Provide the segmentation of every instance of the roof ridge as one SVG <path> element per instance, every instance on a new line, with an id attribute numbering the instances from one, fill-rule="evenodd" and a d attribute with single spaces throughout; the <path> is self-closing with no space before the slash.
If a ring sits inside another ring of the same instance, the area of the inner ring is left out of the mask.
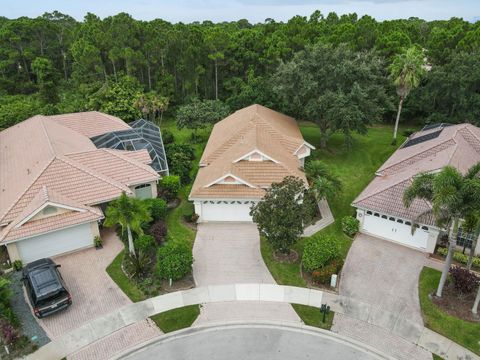
<path id="1" fill-rule="evenodd" d="M 204 160 L 204 162 L 210 162 L 213 155 L 222 149 L 224 146 L 235 138 L 239 136 L 243 136 L 244 135 L 246 131 L 250 130 L 249 128 L 249 124 L 247 123 L 242 129 L 231 136 L 231 137 L 227 139 L 220 145 L 211 152 Z"/>
<path id="2" fill-rule="evenodd" d="M 40 119 L 41 127 L 42 125 L 43 132 L 47 140 L 48 145 L 51 152 L 52 156 L 55 156 L 56 155 L 49 135 L 46 129 L 44 121 L 45 121 L 45 117 L 44 119 L 43 115 Z"/>
<path id="3" fill-rule="evenodd" d="M 66 163 L 86 173 L 112 185 L 117 187 L 123 191 L 127 188 L 127 192 L 131 192 L 131 190 L 125 184 L 125 186 L 118 182 L 102 174 L 99 174 L 95 172 L 86 166 L 82 164 L 81 164 L 76 161 L 65 156 L 58 156 L 57 159 Z"/>
<path id="4" fill-rule="evenodd" d="M 46 164 L 43 169 L 39 172 L 37 176 L 33 178 L 29 185 L 26 187 L 24 191 L 20 193 L 11 205 L 11 206 L 6 209 L 4 213 L 0 215 L 0 224 L 5 217 L 18 202 L 24 195 L 33 185 L 38 179 L 52 163 L 55 159 L 57 157 L 53 156 Z"/>
<path id="5" fill-rule="evenodd" d="M 139 168 L 149 172 L 153 174 L 158 175 L 158 174 L 154 169 L 147 165 L 141 163 L 135 160 L 131 159 L 118 151 L 110 151 L 114 149 L 105 148 L 101 148 L 103 149 L 96 149 L 98 150 L 102 150 L 119 158 L 126 161 Z M 145 150 L 147 149 L 143 149 L 141 150 Z"/>

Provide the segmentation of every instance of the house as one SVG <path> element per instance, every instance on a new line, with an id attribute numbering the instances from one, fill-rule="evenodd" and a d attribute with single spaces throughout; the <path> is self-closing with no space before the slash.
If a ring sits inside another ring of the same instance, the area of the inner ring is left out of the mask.
<path id="1" fill-rule="evenodd" d="M 314 147 L 303 139 L 295 119 L 272 110 L 260 105 L 253 105 L 237 111 L 221 121 L 214 126 L 200 161 L 198 174 L 193 184 L 189 199 L 194 202 L 195 212 L 199 217 L 198 222 L 253 221 L 249 214 L 251 206 L 262 198 L 272 183 L 281 181 L 287 176 L 295 176 L 307 182 L 302 168 L 305 159 Z"/>
<path id="2" fill-rule="evenodd" d="M 144 198 L 156 197 L 156 182 L 160 177 L 159 172 L 168 171 L 168 167 L 157 171 L 152 168 L 152 149 L 145 144 L 149 141 L 144 139 L 138 151 L 132 144 L 131 150 L 114 143 L 112 147 L 97 148 L 91 139 L 114 132 L 133 133 L 135 129 L 118 118 L 97 112 L 80 113 L 50 116 L 35 116 L 5 130 L 0 133 L 0 245 L 6 245 L 11 261 L 19 259 L 26 263 L 45 257 L 49 257 L 92 246 L 94 237 L 99 235 L 99 223 L 104 217 L 104 210 L 108 202 L 115 199 L 123 192 L 129 195 Z M 133 134 L 133 138 L 138 142 L 138 134 Z M 161 144 L 161 137 L 158 129 L 158 137 Z"/>
<path id="3" fill-rule="evenodd" d="M 447 124 L 438 124 L 425 127 L 420 131 L 411 135 L 400 147 L 378 170 L 374 179 L 351 204 L 356 208 L 357 218 L 360 222 L 360 231 L 387 240 L 395 242 L 428 253 L 433 253 L 438 237 L 442 230 L 436 225 L 430 202 L 418 199 L 414 200 L 410 207 L 406 208 L 403 203 L 403 195 L 406 188 L 411 184 L 414 177 L 423 172 L 437 172 L 447 165 L 456 167 L 460 172 L 464 173 L 473 165 L 480 161 L 480 129 L 470 124 L 451 125 Z M 471 235 L 459 233 L 458 246 L 469 248 L 472 243 Z M 412 235 L 412 224 L 416 229 Z M 480 251 L 477 245 L 476 253 Z"/>

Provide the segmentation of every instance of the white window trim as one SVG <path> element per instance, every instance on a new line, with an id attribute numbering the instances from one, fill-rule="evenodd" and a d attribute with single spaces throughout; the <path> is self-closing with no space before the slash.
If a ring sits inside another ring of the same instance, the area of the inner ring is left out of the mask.
<path id="1" fill-rule="evenodd" d="M 257 153 L 263 157 L 273 162 L 278 164 L 280 162 L 276 160 L 257 149 L 255 149 L 253 150 L 239 158 L 233 161 L 233 163 L 236 163 L 249 157 L 253 154 Z M 265 161 L 263 160 L 248 160 L 251 161 Z"/>
<path id="2" fill-rule="evenodd" d="M 222 181 L 223 180 L 228 177 L 232 177 L 233 178 L 239 183 L 247 186 L 252 188 L 256 188 L 256 187 L 242 179 L 230 173 L 227 173 L 227 174 L 219 178 L 205 186 L 203 187 L 207 188 Z"/>
<path id="3" fill-rule="evenodd" d="M 305 146 L 311 149 L 312 150 L 316 149 L 315 148 L 314 146 L 305 141 L 292 153 L 295 155 L 297 155 L 298 151 L 304 146 Z"/>
<path id="4" fill-rule="evenodd" d="M 41 206 L 36 210 L 26 217 L 14 227 L 16 229 L 20 227 L 31 219 L 45 208 L 48 206 L 51 206 L 68 210 L 80 212 L 85 212 L 86 210 L 84 209 L 73 207 L 66 205 L 47 201 Z"/>

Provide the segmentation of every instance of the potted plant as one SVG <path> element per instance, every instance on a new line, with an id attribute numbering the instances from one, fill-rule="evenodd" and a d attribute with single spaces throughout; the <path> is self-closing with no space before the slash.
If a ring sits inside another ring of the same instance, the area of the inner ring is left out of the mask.
<path id="1" fill-rule="evenodd" d="M 103 242 L 100 236 L 98 236 L 98 235 L 94 237 L 94 245 L 97 250 L 102 249 L 103 247 Z"/>

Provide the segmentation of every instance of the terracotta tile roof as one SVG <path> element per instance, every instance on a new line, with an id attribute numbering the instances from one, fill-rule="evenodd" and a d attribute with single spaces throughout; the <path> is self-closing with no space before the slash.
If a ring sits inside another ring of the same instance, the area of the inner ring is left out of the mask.
<path id="1" fill-rule="evenodd" d="M 460 124 L 444 128 L 438 137 L 418 144 L 406 147 L 400 147 L 380 168 L 372 181 L 353 202 L 353 206 L 385 213 L 412 220 L 416 219 L 420 216 L 424 224 L 434 225 L 434 218 L 431 212 L 431 204 L 416 199 L 408 209 L 403 206 L 403 194 L 415 175 L 420 173 L 439 170 L 448 165 L 455 167 L 464 174 L 472 166 L 480 161 L 480 129 L 470 124 Z M 431 129 L 416 133 L 408 139 L 414 139 L 429 133 L 438 131 L 438 129 Z"/>
<path id="2" fill-rule="evenodd" d="M 121 152 L 103 148 L 92 151 L 65 155 L 70 158 L 92 170 L 107 177 L 115 180 L 120 183 L 130 186 L 155 181 L 161 177 L 151 167 L 131 158 L 130 156 L 126 156 L 127 151 Z"/>
<path id="3" fill-rule="evenodd" d="M 201 159 L 199 170 L 190 194 L 190 198 L 203 197 L 245 197 L 262 198 L 265 192 L 264 188 L 269 187 L 272 182 L 278 182 L 289 175 L 298 177 L 306 182 L 305 174 L 300 168 L 300 162 L 295 153 L 305 142 L 294 119 L 259 105 L 253 105 L 246 108 L 239 110 L 216 124 L 213 129 Z M 251 185 L 216 184 L 207 186 L 229 173 Z M 257 152 L 272 160 L 264 161 L 251 161 L 239 160 L 253 152 Z"/>
<path id="4" fill-rule="evenodd" d="M 95 133 L 130 128 L 118 118 L 96 112 L 87 113 L 60 115 L 51 117 L 35 116 L 1 132 L 0 133 L 0 241 L 12 240 L 20 236 L 35 235 L 34 231 L 42 231 L 53 226 L 47 218 L 35 221 L 35 226 L 26 223 L 14 230 L 13 225 L 20 223 L 22 219 L 37 208 L 48 199 L 57 201 L 64 204 L 73 204 L 91 214 L 51 216 L 59 222 L 54 226 L 69 226 L 76 221 L 83 221 L 88 217 L 97 219 L 104 216 L 90 206 L 110 201 L 118 197 L 123 192 L 132 193 L 128 186 L 157 180 L 160 176 L 147 164 L 152 161 L 146 150 L 131 152 L 97 148 L 87 136 Z M 47 225 L 41 225 L 44 220 Z M 77 122 L 83 123 L 77 126 Z"/>
<path id="5" fill-rule="evenodd" d="M 114 131 L 130 129 L 130 126 L 120 119 L 114 116 L 95 111 L 90 111 L 88 112 L 83 112 L 48 116 L 48 119 L 73 130 L 89 138 L 109 132 Z"/>

